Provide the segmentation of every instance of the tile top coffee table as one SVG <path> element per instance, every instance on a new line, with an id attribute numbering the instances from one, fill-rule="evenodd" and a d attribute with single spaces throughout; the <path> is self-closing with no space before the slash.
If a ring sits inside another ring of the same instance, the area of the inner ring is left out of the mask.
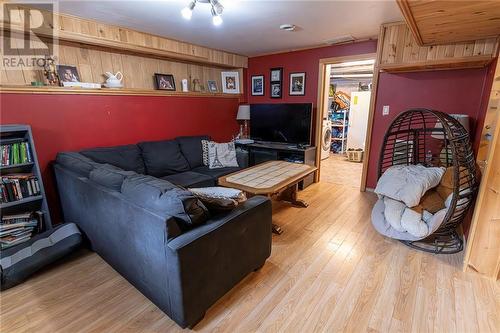
<path id="1" fill-rule="evenodd" d="M 245 192 L 249 195 L 264 195 L 271 198 L 275 197 L 279 200 L 288 201 L 293 205 L 299 207 L 308 207 L 307 203 L 297 198 L 298 183 L 306 177 L 318 169 L 314 166 L 283 161 L 269 161 L 228 175 L 218 178 L 219 185 L 221 186 L 239 189 Z M 278 226 L 273 224 L 273 233 L 282 234 L 282 229 Z"/>

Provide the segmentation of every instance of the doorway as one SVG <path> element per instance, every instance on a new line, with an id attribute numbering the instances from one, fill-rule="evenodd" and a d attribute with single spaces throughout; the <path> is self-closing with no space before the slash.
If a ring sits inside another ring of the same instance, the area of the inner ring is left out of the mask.
<path id="1" fill-rule="evenodd" d="M 370 109 L 373 87 L 375 60 L 375 53 L 356 57 L 332 59 L 323 62 L 320 68 L 324 71 L 321 77 L 323 81 L 320 85 L 320 114 L 322 115 L 321 134 L 320 181 L 363 189 L 362 181 L 364 157 L 366 149 L 365 144 L 368 132 Z"/>

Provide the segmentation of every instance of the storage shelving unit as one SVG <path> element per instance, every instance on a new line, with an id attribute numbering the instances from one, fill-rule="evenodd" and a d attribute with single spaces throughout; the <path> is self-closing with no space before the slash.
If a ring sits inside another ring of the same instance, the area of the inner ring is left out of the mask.
<path id="1" fill-rule="evenodd" d="M 38 231 L 44 231 L 52 228 L 52 224 L 39 165 L 31 129 L 29 125 L 0 125 L 0 141 L 2 145 L 4 144 L 28 141 L 33 162 L 4 166 L 0 166 L 0 175 L 2 176 L 14 173 L 31 173 L 37 178 L 40 189 L 40 195 L 26 197 L 20 200 L 2 203 L 0 204 L 1 214 L 14 214 L 29 211 L 41 211 L 43 214 L 43 221 L 42 230 Z"/>
<path id="2" fill-rule="evenodd" d="M 348 126 L 346 125 L 348 120 L 348 110 L 345 110 L 335 111 L 331 109 L 331 105 L 334 98 L 334 97 L 331 96 L 327 99 L 329 99 L 329 113 L 332 113 L 343 114 L 342 123 L 343 124 L 336 124 L 332 123 L 331 128 L 332 126 L 332 133 L 334 132 L 333 129 L 340 129 L 342 132 L 342 137 L 332 137 L 332 142 L 341 142 L 341 150 L 338 154 L 343 154 L 346 152 L 347 146 L 347 130 Z"/>

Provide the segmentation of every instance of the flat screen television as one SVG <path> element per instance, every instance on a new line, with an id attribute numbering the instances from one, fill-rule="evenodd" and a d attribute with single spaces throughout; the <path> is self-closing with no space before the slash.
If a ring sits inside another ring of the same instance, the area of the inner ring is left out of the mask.
<path id="1" fill-rule="evenodd" d="M 250 132 L 252 140 L 263 142 L 284 143 L 310 145 L 311 141 L 312 113 L 312 103 L 292 103 L 288 104 L 253 104 L 250 106 L 251 116 L 250 114 L 251 121 Z"/>

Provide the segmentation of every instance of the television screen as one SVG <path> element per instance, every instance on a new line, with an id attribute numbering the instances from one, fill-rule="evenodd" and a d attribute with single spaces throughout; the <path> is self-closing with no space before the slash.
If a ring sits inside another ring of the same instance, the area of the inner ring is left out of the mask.
<path id="1" fill-rule="evenodd" d="M 251 104 L 251 126 L 250 131 L 252 139 L 257 141 L 283 143 L 310 145 L 311 141 L 312 111 L 312 103 L 305 103 L 303 104 Z"/>

